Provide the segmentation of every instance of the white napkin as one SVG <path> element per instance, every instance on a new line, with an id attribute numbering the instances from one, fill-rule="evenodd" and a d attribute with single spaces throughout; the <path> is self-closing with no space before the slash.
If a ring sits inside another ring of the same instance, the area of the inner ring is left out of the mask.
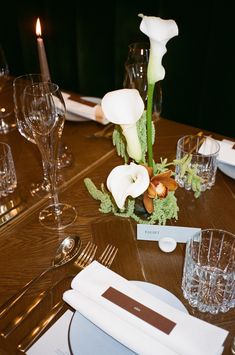
<path id="1" fill-rule="evenodd" d="M 226 140 L 221 140 L 223 141 L 215 140 L 219 143 L 220 147 L 219 153 L 217 159 L 220 162 L 226 163 L 235 166 L 235 149 L 233 149 L 233 144 L 234 146 L 235 142 L 224 139 Z M 199 150 L 199 153 L 204 154 L 210 154 L 213 149 L 213 141 L 210 137 L 210 139 L 206 139 L 201 146 Z"/>
<path id="2" fill-rule="evenodd" d="M 224 139 L 225 140 L 219 141 L 217 139 L 217 141 L 220 145 L 220 149 L 218 158 L 217 159 L 218 161 L 229 164 L 235 166 L 235 149 L 233 149 L 235 142 Z"/>
<path id="3" fill-rule="evenodd" d="M 70 95 L 70 94 L 63 92 L 62 93 L 63 99 L 64 99 L 67 112 L 70 113 L 95 121 L 104 125 L 108 124 L 109 122 L 105 117 L 102 110 L 100 105 L 87 100 L 81 100 L 81 102 L 73 100 Z"/>
<path id="4" fill-rule="evenodd" d="M 144 355 L 150 355 L 158 353 L 162 355 L 216 355 L 221 353 L 223 343 L 226 337 L 228 332 L 220 328 L 210 324 L 184 313 L 170 306 L 154 297 L 119 275 L 101 265 L 96 261 L 94 261 L 73 279 L 71 284 L 72 290 L 66 291 L 63 295 L 64 300 L 88 319 L 104 331 L 135 352 Z M 106 299 L 102 295 L 110 286 L 114 288 L 158 313 L 170 320 L 177 323 L 169 335 L 151 325 Z"/>

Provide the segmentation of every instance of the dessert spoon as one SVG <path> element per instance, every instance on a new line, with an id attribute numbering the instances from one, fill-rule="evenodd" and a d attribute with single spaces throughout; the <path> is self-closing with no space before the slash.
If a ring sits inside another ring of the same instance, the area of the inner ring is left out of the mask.
<path id="1" fill-rule="evenodd" d="M 53 259 L 50 267 L 45 270 L 39 275 L 37 276 L 28 283 L 15 295 L 14 295 L 8 300 L 0 307 L 0 317 L 4 316 L 23 296 L 33 284 L 39 280 L 43 276 L 48 272 L 54 269 L 67 263 L 75 257 L 80 249 L 81 245 L 81 241 L 79 235 L 72 235 L 65 238 L 62 242 L 57 250 Z"/>

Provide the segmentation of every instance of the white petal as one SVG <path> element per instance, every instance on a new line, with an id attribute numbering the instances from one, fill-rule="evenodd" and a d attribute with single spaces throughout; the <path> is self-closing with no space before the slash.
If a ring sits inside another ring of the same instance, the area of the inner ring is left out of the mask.
<path id="1" fill-rule="evenodd" d="M 118 207 L 123 210 L 127 196 L 131 196 L 135 198 L 141 195 L 148 188 L 149 184 L 149 176 L 146 168 L 140 165 L 135 164 L 134 162 L 129 165 L 123 165 L 115 167 L 110 173 L 107 179 L 107 186 L 109 190 L 112 194 Z"/>
<path id="2" fill-rule="evenodd" d="M 148 75 L 147 73 L 149 83 L 154 83 L 161 80 L 165 77 L 165 70 L 162 64 L 162 58 L 166 51 L 166 44 L 170 39 L 178 34 L 178 28 L 176 22 L 173 20 L 165 20 L 158 17 L 145 16 L 141 14 L 139 15 L 142 19 L 140 26 L 140 30 L 149 37 L 150 41 L 150 53 L 148 69 Z"/>
<path id="3" fill-rule="evenodd" d="M 127 152 L 130 158 L 134 159 L 137 163 L 138 162 L 141 160 L 142 156 L 142 151 L 141 146 L 138 135 L 136 123 L 132 125 L 121 125 L 123 135 L 125 136 L 127 145 Z"/>
<path id="4" fill-rule="evenodd" d="M 158 17 L 149 16 L 145 16 L 141 15 L 142 19 L 140 26 L 140 30 L 149 37 L 154 40 L 159 42 L 163 42 L 166 44 L 168 40 L 169 40 L 173 37 L 178 35 L 178 27 L 175 21 L 170 19 L 171 20 L 165 20 Z"/>
<path id="5" fill-rule="evenodd" d="M 134 89 L 120 89 L 107 93 L 103 98 L 101 104 L 102 109 L 106 118 L 111 122 L 117 124 L 133 124 L 137 122 L 143 113 L 144 109 L 144 104 L 138 90 Z"/>
<path id="6" fill-rule="evenodd" d="M 150 54 L 148 68 L 147 75 L 149 84 L 150 83 L 155 83 L 159 81 L 164 79 L 165 75 L 165 70 L 163 66 L 162 65 L 162 58 L 163 56 L 166 52 L 166 46 L 161 43 L 162 42 L 157 42 L 153 40 L 150 40 Z"/>

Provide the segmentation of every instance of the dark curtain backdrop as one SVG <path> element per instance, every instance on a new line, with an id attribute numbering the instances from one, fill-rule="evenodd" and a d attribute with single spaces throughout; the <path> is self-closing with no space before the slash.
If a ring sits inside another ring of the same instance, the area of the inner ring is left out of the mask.
<path id="1" fill-rule="evenodd" d="M 102 97 L 106 92 L 122 87 L 124 68 L 128 45 L 132 42 L 149 40 L 139 29 L 140 22 L 139 13 L 175 20 L 179 28 L 179 36 L 170 40 L 167 45 L 167 52 L 163 58 L 163 64 L 166 70 L 166 76 L 162 82 L 163 94 L 163 103 L 162 116 L 170 119 L 235 137 L 235 110 L 234 105 L 235 87 L 234 83 L 235 75 L 235 38 L 233 1 L 211 0 L 196 1 L 154 0 L 120 0 L 107 2 L 101 0 L 97 2 L 74 0 L 67 0 L 61 4 L 56 0 L 25 1 L 27 0 L 9 0 L 1 4 L 0 41 L 4 49 L 13 75 L 39 71 L 35 30 L 36 18 L 40 17 L 45 45 L 52 78 L 61 88 L 75 91 L 85 95 Z"/>

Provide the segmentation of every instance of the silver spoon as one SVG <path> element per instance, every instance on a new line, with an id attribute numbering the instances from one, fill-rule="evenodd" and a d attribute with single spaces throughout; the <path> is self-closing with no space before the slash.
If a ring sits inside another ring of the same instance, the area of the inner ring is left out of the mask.
<path id="1" fill-rule="evenodd" d="M 234 354 L 235 354 L 235 337 L 234 337 L 232 342 L 231 349 L 231 353 Z"/>
<path id="2" fill-rule="evenodd" d="M 63 265 L 73 259 L 78 253 L 80 249 L 81 245 L 81 241 L 79 235 L 71 235 L 64 239 L 60 245 L 56 252 L 51 266 L 45 270 L 39 275 L 33 279 L 28 283 L 15 295 L 14 295 L 8 300 L 0 307 L 0 317 L 4 316 L 23 296 L 33 284 L 39 280 L 43 276 L 48 272 L 58 267 Z"/>

